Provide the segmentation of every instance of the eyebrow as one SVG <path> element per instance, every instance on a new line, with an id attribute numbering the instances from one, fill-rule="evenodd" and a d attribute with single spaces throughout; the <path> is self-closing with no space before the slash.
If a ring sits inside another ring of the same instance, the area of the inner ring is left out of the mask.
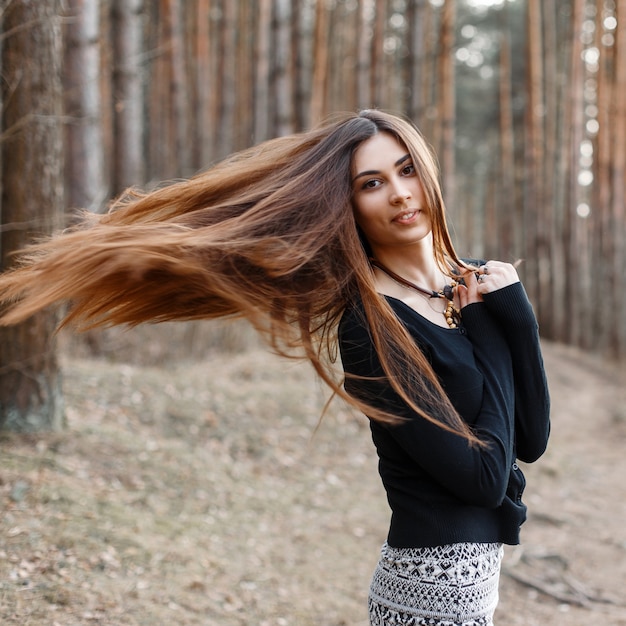
<path id="1" fill-rule="evenodd" d="M 377 170 L 368 170 L 358 173 L 352 180 L 353 183 L 360 177 L 378 174 L 381 172 Z M 408 152 L 394 163 L 394 167 L 397 167 L 401 165 L 406 161 L 412 157 Z"/>

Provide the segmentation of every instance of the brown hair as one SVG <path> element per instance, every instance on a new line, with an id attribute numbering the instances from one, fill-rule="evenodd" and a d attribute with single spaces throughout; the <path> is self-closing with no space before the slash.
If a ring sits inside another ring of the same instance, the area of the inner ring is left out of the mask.
<path id="1" fill-rule="evenodd" d="M 294 348 L 301 349 L 332 390 L 377 420 L 392 421 L 397 417 L 346 394 L 335 372 L 338 321 L 345 307 L 360 299 L 371 335 L 391 385 L 416 412 L 475 443 L 476 438 L 456 413 L 439 384 L 430 365 L 384 299 L 376 291 L 372 270 L 357 230 L 351 206 L 351 164 L 355 148 L 378 132 L 389 132 L 408 148 L 421 182 L 432 220 L 437 263 L 445 269 L 450 261 L 460 264 L 449 237 L 435 159 L 417 129 L 408 120 L 373 109 L 355 114 L 343 114 L 306 133 L 274 139 L 234 155 L 193 178 L 146 193 L 131 191 L 114 203 L 106 215 L 83 214 L 79 224 L 54 237 L 33 246 L 24 253 L 17 268 L 0 276 L 0 298 L 5 305 L 0 324 L 15 324 L 47 305 L 69 300 L 70 306 L 62 324 L 73 323 L 84 329 L 99 326 L 234 316 L 248 318 L 278 353 L 292 357 Z M 439 418 L 434 418 L 423 408 L 437 402 Z"/>

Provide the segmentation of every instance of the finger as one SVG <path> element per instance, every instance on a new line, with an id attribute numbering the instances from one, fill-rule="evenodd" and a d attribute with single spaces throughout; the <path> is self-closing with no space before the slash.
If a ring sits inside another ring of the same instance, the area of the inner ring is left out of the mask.
<path id="1" fill-rule="evenodd" d="M 464 285 L 457 285 L 457 291 L 459 298 L 460 308 L 464 308 L 469 303 L 468 288 Z"/>
<path id="2" fill-rule="evenodd" d="M 474 302 L 478 302 L 482 299 L 479 293 L 478 286 L 478 282 L 474 272 L 469 272 L 464 276 L 465 286 L 459 286 L 459 294 L 461 307 L 463 307 Z"/>

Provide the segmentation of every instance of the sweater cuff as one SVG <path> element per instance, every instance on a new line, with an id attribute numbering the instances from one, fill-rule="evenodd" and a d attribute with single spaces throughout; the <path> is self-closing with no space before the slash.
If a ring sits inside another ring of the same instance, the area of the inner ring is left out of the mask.
<path id="1" fill-rule="evenodd" d="M 466 329 L 470 337 L 488 337 L 493 331 L 493 318 L 490 318 L 486 304 L 483 302 L 474 302 L 463 307 L 461 311 L 462 323 Z"/>
<path id="2" fill-rule="evenodd" d="M 507 325 L 518 327 L 537 327 L 537 321 L 531 304 L 528 298 L 525 290 L 521 282 L 517 282 L 492 292 L 487 293 L 483 295 L 484 302 L 491 313 L 500 320 L 506 321 Z"/>

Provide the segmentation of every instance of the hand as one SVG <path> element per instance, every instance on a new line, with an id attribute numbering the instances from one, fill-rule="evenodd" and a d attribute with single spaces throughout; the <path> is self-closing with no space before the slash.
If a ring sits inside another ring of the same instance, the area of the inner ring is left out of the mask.
<path id="1" fill-rule="evenodd" d="M 478 294 L 482 295 L 506 287 L 519 281 L 519 277 L 514 265 L 499 261 L 491 260 L 479 267 L 476 273 L 477 279 L 477 288 Z"/>
<path id="2" fill-rule="evenodd" d="M 460 285 L 457 289 L 459 297 L 460 307 L 462 308 L 469 304 L 482 301 L 483 294 L 491 292 L 515 283 L 520 281 L 515 266 L 511 264 L 493 260 L 490 260 L 476 270 L 463 272 L 463 277 L 465 285 Z"/>
<path id="3" fill-rule="evenodd" d="M 477 273 L 474 271 L 466 270 L 462 272 L 463 283 L 459 284 L 456 289 L 459 299 L 459 303 L 461 309 L 470 304 L 482 301 L 482 295 L 480 294 L 478 289 L 479 285 L 477 278 Z"/>

